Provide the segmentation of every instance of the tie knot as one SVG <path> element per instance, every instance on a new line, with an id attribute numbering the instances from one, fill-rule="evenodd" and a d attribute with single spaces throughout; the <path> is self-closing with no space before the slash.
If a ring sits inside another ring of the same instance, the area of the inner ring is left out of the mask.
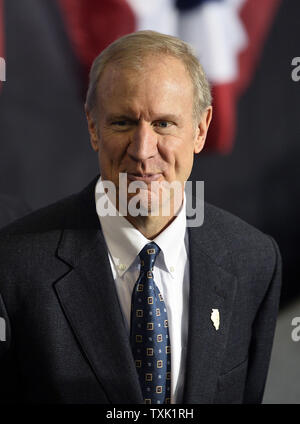
<path id="1" fill-rule="evenodd" d="M 141 262 L 141 267 L 142 269 L 147 271 L 152 270 L 153 267 L 155 262 L 156 258 L 160 251 L 160 249 L 156 243 L 155 242 L 151 242 L 151 243 L 146 244 L 139 254 Z"/>

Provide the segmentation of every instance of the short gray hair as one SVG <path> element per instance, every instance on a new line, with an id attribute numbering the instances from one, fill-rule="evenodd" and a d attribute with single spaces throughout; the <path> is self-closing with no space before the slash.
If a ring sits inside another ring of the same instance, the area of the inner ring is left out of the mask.
<path id="1" fill-rule="evenodd" d="M 194 116 L 197 120 L 205 110 L 211 105 L 212 99 L 210 86 L 203 69 L 190 45 L 176 37 L 149 30 L 145 30 L 128 34 L 116 40 L 100 53 L 95 59 L 90 70 L 89 81 L 89 85 L 86 98 L 86 111 L 92 114 L 96 108 L 97 102 L 97 87 L 101 76 L 106 66 L 112 63 L 131 68 L 142 68 L 144 58 L 150 54 L 157 55 L 163 54 L 172 56 L 181 60 L 189 74 L 194 88 Z"/>

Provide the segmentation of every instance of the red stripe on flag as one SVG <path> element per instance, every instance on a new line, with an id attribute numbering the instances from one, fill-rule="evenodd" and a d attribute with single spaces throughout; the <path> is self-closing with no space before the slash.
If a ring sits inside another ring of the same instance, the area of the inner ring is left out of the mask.
<path id="1" fill-rule="evenodd" d="M 235 135 L 236 123 L 236 98 L 234 94 L 234 83 L 229 84 L 212 85 L 213 105 L 213 118 L 209 130 L 203 152 L 216 152 L 221 154 L 225 154 L 231 151 Z"/>
<path id="2" fill-rule="evenodd" d="M 135 30 L 135 17 L 131 9 L 125 0 L 58 0 L 62 14 L 71 43 L 75 53 L 79 61 L 84 68 L 84 77 L 87 78 L 87 73 L 95 57 L 106 47 L 112 42 L 119 37 Z"/>
<path id="3" fill-rule="evenodd" d="M 252 79 L 254 72 L 263 50 L 264 43 L 278 8 L 280 4 L 281 0 L 261 0 L 258 7 L 257 0 L 247 0 L 241 11 L 241 16 L 248 38 L 248 44 L 245 50 L 241 52 L 238 59 L 239 67 L 239 74 L 237 80 L 229 84 L 222 84 L 213 86 L 213 96 L 214 114 L 210 130 L 208 134 L 205 150 L 207 152 L 216 152 L 226 154 L 232 151 L 236 128 L 236 112 L 238 99 L 248 87 Z"/>
<path id="4" fill-rule="evenodd" d="M 277 11 L 282 0 L 261 0 L 258 7 L 257 0 L 248 0 L 242 9 L 240 14 L 248 35 L 249 43 L 246 49 L 240 53 L 239 60 L 239 78 L 236 82 L 236 87 L 235 87 L 237 94 L 242 93 L 248 86 L 251 81 L 255 68 L 259 60 L 263 50 L 264 44 Z"/>

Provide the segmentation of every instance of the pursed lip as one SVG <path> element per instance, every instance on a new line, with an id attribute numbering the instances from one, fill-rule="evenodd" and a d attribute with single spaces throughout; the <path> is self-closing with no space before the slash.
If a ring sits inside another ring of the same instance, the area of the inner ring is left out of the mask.
<path id="1" fill-rule="evenodd" d="M 146 174 L 138 173 L 128 173 L 127 176 L 128 180 L 133 181 L 142 181 L 146 183 L 150 183 L 153 181 L 157 181 L 163 175 L 160 173 L 144 173 Z"/>

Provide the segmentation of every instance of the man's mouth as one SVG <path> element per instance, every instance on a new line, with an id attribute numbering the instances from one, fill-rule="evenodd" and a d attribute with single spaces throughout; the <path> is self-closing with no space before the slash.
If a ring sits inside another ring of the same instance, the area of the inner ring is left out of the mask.
<path id="1" fill-rule="evenodd" d="M 142 181 L 146 183 L 150 183 L 153 181 L 158 181 L 162 175 L 161 173 L 128 173 L 127 176 L 128 180 L 133 181 Z"/>

